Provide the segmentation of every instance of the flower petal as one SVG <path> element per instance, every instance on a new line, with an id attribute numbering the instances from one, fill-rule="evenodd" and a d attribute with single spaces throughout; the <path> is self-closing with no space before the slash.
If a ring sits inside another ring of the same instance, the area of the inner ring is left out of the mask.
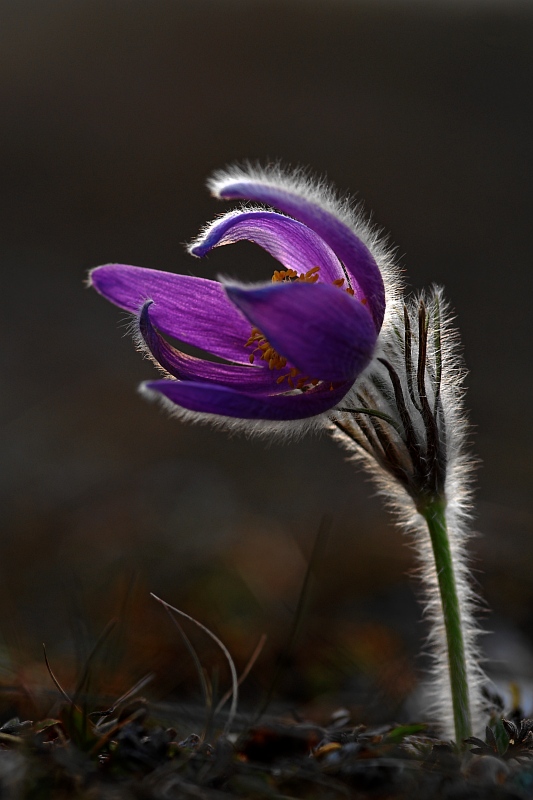
<path id="1" fill-rule="evenodd" d="M 157 363 L 173 376 L 181 380 L 208 383 L 214 383 L 230 387 L 237 387 L 245 392 L 279 393 L 286 391 L 287 386 L 280 386 L 276 381 L 277 375 L 270 371 L 264 361 L 259 361 L 258 366 L 248 366 L 221 364 L 190 356 L 172 347 L 158 332 L 153 325 L 150 318 L 151 310 L 155 307 L 151 301 L 147 301 L 143 307 L 139 316 L 139 332 L 144 343 Z"/>
<path id="2" fill-rule="evenodd" d="M 191 246 L 188 251 L 201 258 L 214 247 L 234 243 L 241 240 L 248 240 L 258 244 L 286 267 L 304 273 L 316 266 L 320 266 L 320 279 L 330 282 L 345 277 L 339 260 L 324 240 L 308 227 L 300 222 L 272 211 L 244 211 L 232 212 L 213 222 Z"/>
<path id="3" fill-rule="evenodd" d="M 361 302 L 340 289 L 326 284 L 295 283 L 289 284 L 275 284 L 254 288 L 226 285 L 227 296 L 261 332 L 275 350 L 309 378 L 333 382 L 354 380 L 370 361 L 376 344 L 376 331 L 370 314 Z"/>
<path id="4" fill-rule="evenodd" d="M 381 327 L 385 309 L 385 292 L 381 273 L 375 260 L 367 247 L 345 222 L 326 208 L 280 182 L 271 182 L 267 179 L 256 178 L 244 174 L 236 177 L 229 175 L 211 181 L 211 187 L 216 195 L 224 199 L 234 199 L 243 198 L 270 205 L 302 222 L 317 233 L 331 248 L 344 265 L 354 283 L 354 288 L 360 300 L 366 299 L 378 332 Z"/>
<path id="5" fill-rule="evenodd" d="M 109 264 L 94 269 L 90 274 L 90 282 L 98 292 L 121 308 L 137 314 L 147 299 L 154 301 L 151 317 L 155 325 L 164 333 L 220 357 L 240 363 L 248 363 L 248 352 L 244 346 L 250 334 L 250 327 L 242 315 L 228 300 L 223 287 L 219 282 L 155 270 L 119 264 Z"/>
<path id="6" fill-rule="evenodd" d="M 141 390 L 160 394 L 176 405 L 191 411 L 242 419 L 269 420 L 296 420 L 315 416 L 323 413 L 334 407 L 349 391 L 350 384 L 346 383 L 331 390 L 325 389 L 303 392 L 299 394 L 268 396 L 245 394 L 226 387 L 186 381 L 159 380 L 142 384 Z"/>

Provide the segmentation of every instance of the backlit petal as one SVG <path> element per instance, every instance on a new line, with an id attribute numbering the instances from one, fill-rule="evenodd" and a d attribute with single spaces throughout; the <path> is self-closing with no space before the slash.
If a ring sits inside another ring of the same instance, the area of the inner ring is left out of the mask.
<path id="1" fill-rule="evenodd" d="M 328 282 L 343 278 L 344 274 L 339 260 L 325 241 L 312 230 L 302 223 L 272 211 L 245 211 L 230 213 L 212 223 L 202 235 L 189 249 L 192 254 L 202 257 L 215 247 L 234 243 L 241 240 L 248 240 L 258 244 L 286 267 L 304 273 L 316 266 L 320 266 L 320 278 Z"/>
<path id="2" fill-rule="evenodd" d="M 326 208 L 283 185 L 277 185 L 268 181 L 244 176 L 235 178 L 229 177 L 212 181 L 213 190 L 220 198 L 227 199 L 243 198 L 267 204 L 276 208 L 302 222 L 323 238 L 344 265 L 351 278 L 360 299 L 366 299 L 378 332 L 381 327 L 385 309 L 385 291 L 382 277 L 376 261 L 366 246 L 348 225 Z"/>
<path id="3" fill-rule="evenodd" d="M 157 363 L 170 374 L 181 380 L 210 383 L 237 387 L 245 392 L 277 393 L 286 391 L 287 386 L 280 386 L 276 381 L 277 375 L 270 371 L 264 361 L 258 361 L 258 365 L 250 366 L 233 365 L 217 363 L 194 357 L 184 353 L 171 346 L 158 332 L 152 324 L 150 314 L 154 306 L 150 301 L 144 304 L 139 317 L 139 331 L 146 346 Z"/>
<path id="4" fill-rule="evenodd" d="M 150 313 L 153 323 L 164 333 L 220 357 L 240 363 L 247 363 L 249 352 L 243 347 L 250 334 L 250 325 L 229 301 L 223 287 L 219 282 L 155 270 L 119 264 L 107 264 L 91 271 L 90 282 L 98 292 L 121 308 L 137 314 L 146 300 L 154 300 L 154 306 Z"/>
<path id="5" fill-rule="evenodd" d="M 339 288 L 324 284 L 296 283 L 289 284 L 273 284 L 257 288 L 250 288 L 231 285 L 226 286 L 228 297 L 264 335 L 272 347 L 305 375 L 315 379 L 334 382 L 354 379 L 368 364 L 375 348 L 376 332 L 371 316 L 364 305 Z"/>
<path id="6" fill-rule="evenodd" d="M 346 383 L 331 390 L 310 391 L 291 395 L 279 395 L 266 397 L 261 395 L 250 395 L 225 387 L 185 381 L 159 380 L 142 384 L 142 390 L 161 394 L 176 405 L 192 411 L 243 419 L 268 420 L 296 420 L 315 416 L 323 413 L 334 407 L 348 392 L 350 385 Z"/>

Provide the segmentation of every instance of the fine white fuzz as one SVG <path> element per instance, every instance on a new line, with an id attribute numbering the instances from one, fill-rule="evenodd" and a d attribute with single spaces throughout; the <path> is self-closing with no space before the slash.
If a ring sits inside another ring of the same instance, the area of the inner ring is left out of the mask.
<path id="1" fill-rule="evenodd" d="M 380 337 L 383 358 L 376 358 L 341 404 L 342 410 L 330 415 L 330 430 L 336 440 L 348 448 L 353 459 L 367 470 L 397 521 L 412 543 L 418 562 L 417 572 L 425 592 L 424 613 L 430 628 L 428 643 L 432 658 L 431 679 L 429 683 L 433 717 L 445 736 L 454 737 L 454 723 L 446 635 L 434 555 L 426 521 L 418 510 L 427 495 L 443 497 L 461 617 L 473 732 L 481 732 L 484 722 L 482 687 L 487 680 L 480 665 L 479 637 L 481 632 L 474 615 L 478 602 L 472 586 L 466 547 L 469 537 L 473 463 L 467 451 L 469 429 L 463 404 L 465 370 L 458 351 L 458 336 L 452 325 L 452 317 L 438 287 L 428 293 L 410 299 L 406 305 L 396 303 L 390 314 L 390 324 L 385 326 Z M 430 420 L 420 401 L 418 380 L 422 376 Z M 393 391 L 394 372 L 400 383 L 400 393 Z M 419 362 L 421 341 L 423 350 L 423 366 Z"/>
<path id="2" fill-rule="evenodd" d="M 194 257 L 199 257 L 195 251 L 196 248 L 203 245 L 206 239 L 213 230 L 222 224 L 230 220 L 240 217 L 244 211 L 249 212 L 261 212 L 265 209 L 258 205 L 248 203 L 245 205 L 241 204 L 241 206 L 226 212 L 221 213 L 215 219 L 205 223 L 198 234 L 187 246 L 187 252 Z M 224 244 L 234 243 L 232 239 Z"/>
<path id="3" fill-rule="evenodd" d="M 240 181 L 252 181 L 285 189 L 327 211 L 349 227 L 370 251 L 380 271 L 384 283 L 386 306 L 383 329 L 391 325 L 390 309 L 399 301 L 402 290 L 400 272 L 394 260 L 394 254 L 379 229 L 373 226 L 365 219 L 361 203 L 355 204 L 349 196 L 340 197 L 327 181 L 315 178 L 303 169 L 286 170 L 279 163 L 265 167 L 254 165 L 236 166 L 216 172 L 208 182 L 208 186 L 216 197 L 226 185 Z M 212 425 L 230 432 L 268 438 L 295 440 L 310 432 L 323 432 L 329 425 L 330 409 L 313 417 L 293 420 L 258 420 L 242 419 L 193 411 L 178 406 L 143 382 L 138 389 L 147 400 L 157 401 L 173 417 L 188 422 Z M 222 214 L 213 222 L 206 224 L 199 234 L 188 246 L 189 253 L 196 256 L 195 249 L 202 246 L 212 230 L 228 219 L 240 216 L 244 212 L 265 210 L 262 206 L 246 202 L 238 208 Z M 133 319 L 131 330 L 138 350 L 154 363 L 166 379 L 171 377 L 150 353 L 139 330 L 138 320 Z M 246 286 L 241 282 L 220 278 L 221 282 L 227 285 Z M 380 351 L 379 339 L 376 352 Z M 340 404 L 345 405 L 346 397 Z M 232 243 L 229 237 L 226 244 Z"/>
<path id="4" fill-rule="evenodd" d="M 311 202 L 327 211 L 349 227 L 371 252 L 381 273 L 385 288 L 386 308 L 384 326 L 388 326 L 390 310 L 399 298 L 403 288 L 400 272 L 394 258 L 394 250 L 389 245 L 381 229 L 371 224 L 364 214 L 362 202 L 355 203 L 352 197 L 340 195 L 327 179 L 318 179 L 305 168 L 286 169 L 279 162 L 264 166 L 257 164 L 246 163 L 242 165 L 234 165 L 214 173 L 208 181 L 208 187 L 215 197 L 219 197 L 226 186 L 241 182 L 252 182 L 282 188 Z M 244 209 L 249 210 L 249 206 L 245 204 Z"/>
<path id="5" fill-rule="evenodd" d="M 279 440 L 296 441 L 306 434 L 311 433 L 323 432 L 328 423 L 329 411 L 309 418 L 283 421 L 243 419 L 192 411 L 177 405 L 160 393 L 149 388 L 149 382 L 142 382 L 138 388 L 139 393 L 148 401 L 158 403 L 167 413 L 171 417 L 189 423 L 206 424 L 231 433 L 244 434 L 251 437 L 266 438 L 274 438 Z M 139 325 L 139 315 L 135 315 L 131 319 L 127 330 L 132 337 L 137 351 L 154 364 L 163 378 L 174 379 L 161 365 L 150 351 L 141 333 Z"/>
<path id="6" fill-rule="evenodd" d="M 329 421 L 330 411 L 308 418 L 292 420 L 286 420 L 244 419 L 194 411 L 189 410 L 177 405 L 157 391 L 151 390 L 147 382 L 139 384 L 138 391 L 147 400 L 159 403 L 169 416 L 187 422 L 207 425 L 236 434 L 244 434 L 250 437 L 291 441 L 296 441 L 306 434 L 323 432 Z"/>

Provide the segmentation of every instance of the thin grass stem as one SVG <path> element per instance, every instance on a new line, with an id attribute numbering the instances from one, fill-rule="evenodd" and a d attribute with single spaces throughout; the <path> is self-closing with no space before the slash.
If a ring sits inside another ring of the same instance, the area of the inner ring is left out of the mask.
<path id="1" fill-rule="evenodd" d="M 232 700 L 229 711 L 228 718 L 224 727 L 224 735 L 228 734 L 236 714 L 238 702 L 238 677 L 234 663 L 228 650 L 222 641 L 211 631 L 201 623 L 191 616 L 168 603 L 153 593 L 150 593 L 153 598 L 167 609 L 173 611 L 193 623 L 207 634 L 218 646 L 222 651 L 228 663 L 230 671 L 232 684 Z"/>
<path id="2" fill-rule="evenodd" d="M 254 724 L 258 722 L 265 713 L 269 706 L 282 673 L 289 660 L 302 625 L 311 590 L 313 573 L 319 563 L 324 552 L 326 543 L 331 527 L 331 518 L 324 516 L 321 521 L 309 560 L 300 592 L 297 605 L 287 643 L 284 650 L 279 656 L 274 675 L 264 699 L 255 715 Z"/>
<path id="3" fill-rule="evenodd" d="M 193 661 L 200 683 L 206 711 L 206 719 L 211 718 L 212 704 L 212 697 L 202 665 L 194 647 L 192 643 L 180 624 L 174 616 L 169 608 L 165 607 L 170 619 L 180 635 Z M 207 721 L 205 727 L 207 727 Z M 204 735 L 205 737 L 205 728 Z"/>
<path id="4" fill-rule="evenodd" d="M 239 678 L 238 682 L 238 686 L 241 686 L 251 671 L 263 649 L 267 639 L 267 635 L 263 633 L 250 658 Z M 225 693 L 216 706 L 215 713 L 219 713 L 231 696 L 231 689 Z"/>
<path id="5" fill-rule="evenodd" d="M 48 672 L 54 684 L 64 699 L 68 702 L 70 706 L 75 708 L 81 714 L 81 709 L 77 706 L 60 684 L 53 671 L 49 662 L 46 650 L 45 644 L 43 642 L 43 650 L 45 662 Z"/>

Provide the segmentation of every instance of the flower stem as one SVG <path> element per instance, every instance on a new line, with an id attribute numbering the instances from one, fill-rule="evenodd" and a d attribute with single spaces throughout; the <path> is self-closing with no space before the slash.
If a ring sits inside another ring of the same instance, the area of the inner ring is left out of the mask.
<path id="1" fill-rule="evenodd" d="M 447 648 L 449 674 L 456 742 L 460 750 L 464 740 L 472 735 L 469 692 L 462 617 L 453 558 L 451 550 L 446 519 L 446 500 L 441 497 L 433 497 L 420 505 L 419 510 L 427 524 L 432 544 L 442 609 Z"/>

